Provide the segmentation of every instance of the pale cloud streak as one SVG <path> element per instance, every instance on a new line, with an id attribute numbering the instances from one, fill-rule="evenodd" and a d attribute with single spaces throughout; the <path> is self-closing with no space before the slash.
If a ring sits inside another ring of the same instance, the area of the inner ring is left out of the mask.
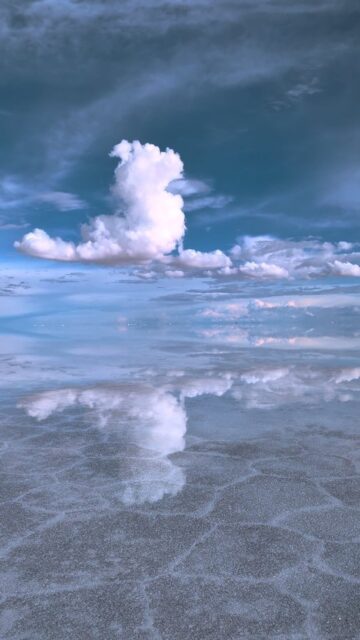
<path id="1" fill-rule="evenodd" d="M 83 209 L 86 205 L 84 201 L 80 199 L 77 195 L 72 193 L 60 191 L 51 191 L 47 192 L 41 193 L 35 198 L 40 202 L 52 205 L 60 211 L 69 211 Z"/>

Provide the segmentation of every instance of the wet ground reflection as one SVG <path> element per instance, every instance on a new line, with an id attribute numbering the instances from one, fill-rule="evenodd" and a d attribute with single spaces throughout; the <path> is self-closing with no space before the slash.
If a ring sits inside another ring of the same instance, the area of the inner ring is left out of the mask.
<path id="1" fill-rule="evenodd" d="M 1 568 L 2 574 L 1 637 L 8 639 L 115 639 L 269 639 L 357 638 L 359 626 L 360 581 L 360 455 L 357 417 L 359 413 L 360 368 L 343 364 L 329 354 L 324 358 L 303 358 L 300 362 L 250 361 L 240 366 L 221 367 L 221 354 L 205 367 L 171 371 L 140 370 L 116 382 L 18 390 L 1 402 Z"/>

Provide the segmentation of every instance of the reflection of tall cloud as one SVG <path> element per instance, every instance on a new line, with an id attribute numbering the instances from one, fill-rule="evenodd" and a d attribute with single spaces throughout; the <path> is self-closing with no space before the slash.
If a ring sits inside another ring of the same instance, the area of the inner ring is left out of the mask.
<path id="1" fill-rule="evenodd" d="M 28 415 L 39 421 L 44 421 L 56 414 L 77 407 L 87 410 L 91 424 L 102 430 L 107 429 L 120 433 L 124 442 L 135 446 L 133 456 L 127 459 L 128 474 L 119 493 L 121 501 L 127 504 L 139 504 L 158 501 L 166 495 L 176 495 L 183 487 L 185 483 L 184 472 L 169 459 L 170 454 L 184 450 L 187 418 L 184 402 L 185 398 L 208 394 L 222 395 L 231 388 L 232 380 L 227 376 L 214 379 L 207 377 L 182 381 L 176 390 L 180 392 L 180 399 L 173 393 L 163 388 L 156 389 L 149 386 L 95 387 L 87 389 L 77 389 L 69 388 L 45 392 L 28 397 L 20 405 Z"/>
<path id="2" fill-rule="evenodd" d="M 166 496 L 174 496 L 182 490 L 186 481 L 184 470 L 175 464 L 171 455 L 184 449 L 187 424 L 186 399 L 194 399 L 207 395 L 220 398 L 228 392 L 238 404 L 244 418 L 247 411 L 259 410 L 263 411 L 280 409 L 286 406 L 317 407 L 325 402 L 347 402 L 356 400 L 360 390 L 360 368 L 344 368 L 332 369 L 290 365 L 280 367 L 272 366 L 260 367 L 239 372 L 220 372 L 210 375 L 189 376 L 182 372 L 172 372 L 158 387 L 142 384 L 134 385 L 100 386 L 84 389 L 68 388 L 36 394 L 25 398 L 20 405 L 28 415 L 40 422 L 49 421 L 63 412 L 70 410 L 83 412 L 85 425 L 80 445 L 82 460 L 81 473 L 85 473 L 88 466 L 92 469 L 91 481 L 87 488 L 91 498 L 98 485 L 105 491 L 102 474 L 93 476 L 97 442 L 114 443 L 114 456 L 118 464 L 115 481 L 117 498 L 125 505 L 138 505 L 157 502 Z M 100 453 L 94 468 L 107 469 Z M 90 459 L 86 457 L 87 447 L 83 445 L 90 444 Z M 53 429 L 54 425 L 50 421 L 49 428 Z"/>
<path id="3" fill-rule="evenodd" d="M 158 500 L 167 494 L 175 495 L 183 487 L 185 480 L 184 473 L 167 458 L 170 454 L 185 449 L 186 415 L 184 408 L 172 394 L 148 387 L 133 388 L 109 387 L 95 387 L 86 390 L 70 389 L 63 389 L 42 393 L 25 399 L 21 405 L 32 418 L 43 421 L 55 414 L 77 406 L 89 410 L 90 422 L 100 429 L 121 429 L 121 435 L 125 437 L 125 441 L 133 443 L 137 446 L 138 456 L 133 460 L 129 473 L 129 479 L 124 483 L 120 498 L 126 504 L 150 502 Z"/>

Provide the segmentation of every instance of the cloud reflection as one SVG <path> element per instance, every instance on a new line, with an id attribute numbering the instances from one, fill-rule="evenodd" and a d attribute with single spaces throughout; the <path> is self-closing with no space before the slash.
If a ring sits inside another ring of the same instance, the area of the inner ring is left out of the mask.
<path id="1" fill-rule="evenodd" d="M 176 386 L 165 385 L 158 388 L 148 385 L 135 386 L 131 385 L 94 387 L 85 389 L 67 388 L 43 392 L 27 397 L 17 405 L 31 417 L 40 422 L 48 421 L 57 414 L 79 408 L 85 413 L 87 423 L 98 430 L 119 434 L 125 449 L 131 447 L 131 457 L 126 458 L 127 475 L 118 494 L 121 501 L 127 505 L 157 502 L 167 495 L 173 496 L 180 492 L 186 481 L 184 472 L 172 462 L 169 456 L 184 449 L 187 424 L 187 416 L 184 399 L 197 397 L 205 394 L 224 395 L 231 387 L 232 381 L 227 375 L 216 378 L 205 377 L 197 379 L 183 378 L 184 374 L 179 372 L 180 383 Z"/>
<path id="2" fill-rule="evenodd" d="M 261 368 L 248 371 L 240 375 L 236 385 L 232 388 L 232 396 L 241 403 L 245 409 L 254 409 L 269 410 L 296 403 L 311 405 L 332 401 L 347 402 L 355 398 L 355 394 L 360 391 L 360 368 L 345 368 L 333 370 L 320 369 L 304 366 L 291 366 L 285 367 Z"/>
<path id="3" fill-rule="evenodd" d="M 269 365 L 232 371 L 213 370 L 203 374 L 192 375 L 183 371 L 172 371 L 155 384 L 156 372 L 150 372 L 152 384 L 128 384 L 82 388 L 66 388 L 38 393 L 24 398 L 18 405 L 29 416 L 60 435 L 63 429 L 65 438 L 67 425 L 75 425 L 80 442 L 81 455 L 85 457 L 82 465 L 92 467 L 95 446 L 95 457 L 101 456 L 102 443 L 111 444 L 112 456 L 117 462 L 115 477 L 117 499 L 126 506 L 157 502 L 167 496 L 174 497 L 182 490 L 186 482 L 184 470 L 175 463 L 171 455 L 184 450 L 188 419 L 191 415 L 191 405 L 186 400 L 195 400 L 205 395 L 220 398 L 226 395 L 237 403 L 236 430 L 249 423 L 246 412 L 256 410 L 273 412 L 284 407 L 314 407 L 314 412 L 329 402 L 347 403 L 357 399 L 360 388 L 360 367 L 332 368 L 303 365 L 273 366 Z M 108 473 L 106 463 L 90 478 L 89 493 L 98 485 L 103 486 L 104 475 Z M 216 409 L 209 418 L 209 429 L 212 420 L 217 420 Z M 218 405 L 222 407 L 218 417 L 223 421 L 223 405 Z M 88 460 L 86 451 L 89 447 L 92 452 Z"/>

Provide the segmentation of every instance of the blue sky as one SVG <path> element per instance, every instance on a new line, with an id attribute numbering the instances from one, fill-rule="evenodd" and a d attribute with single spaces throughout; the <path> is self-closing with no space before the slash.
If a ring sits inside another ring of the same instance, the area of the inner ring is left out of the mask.
<path id="1" fill-rule="evenodd" d="M 37 0 L 4 1 L 0 10 L 2 32 L 0 121 L 2 126 L 0 185 L 0 249 L 3 263 L 36 270 L 47 269 L 60 260 L 82 266 L 93 262 L 117 269 L 124 277 L 153 281 L 186 277 L 231 282 L 325 278 L 356 279 L 360 274 L 359 216 L 360 190 L 358 87 L 359 57 L 359 9 L 354 1 L 263 0 L 216 3 L 210 0 L 125 1 Z M 118 144 L 123 140 L 130 141 L 127 148 Z"/>
<path id="2" fill-rule="evenodd" d="M 13 242 L 35 226 L 77 242 L 80 224 L 92 217 L 115 212 L 109 193 L 116 162 L 108 156 L 114 145 L 124 139 L 173 148 L 182 158 L 186 179 L 197 181 L 199 192 L 185 198 L 186 226 L 185 246 L 202 251 L 230 250 L 240 235 L 270 235 L 301 240 L 310 236 L 332 241 L 358 240 L 360 196 L 358 85 L 356 81 L 359 70 L 359 9 L 355 2 L 262 0 L 217 3 L 207 0 L 169 2 L 55 1 L 50 0 L 2 2 L 1 108 L 2 138 L 0 189 L 1 253 L 6 260 L 18 261 Z"/>

